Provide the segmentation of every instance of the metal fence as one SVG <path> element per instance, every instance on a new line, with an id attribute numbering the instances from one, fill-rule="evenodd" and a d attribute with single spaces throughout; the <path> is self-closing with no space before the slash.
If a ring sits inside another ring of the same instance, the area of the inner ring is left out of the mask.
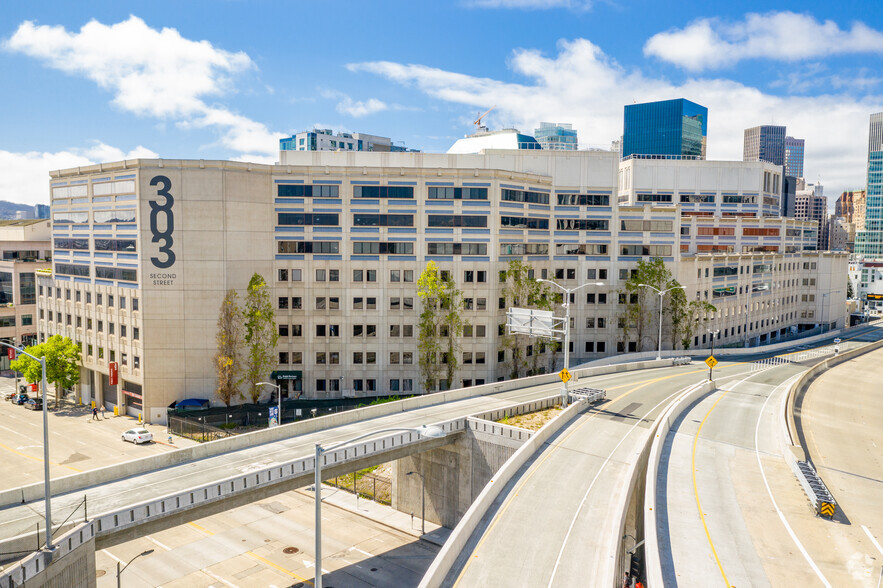
<path id="1" fill-rule="evenodd" d="M 204 418 L 190 419 L 168 415 L 168 427 L 169 433 L 184 437 L 200 442 L 212 441 L 231 436 L 233 434 L 224 429 L 216 427 L 206 423 Z"/>
<path id="2" fill-rule="evenodd" d="M 324 483 L 354 494 L 358 491 L 358 495 L 364 498 L 369 499 L 382 504 L 391 505 L 392 486 L 391 479 L 370 473 L 361 474 L 357 473 L 340 476 L 325 481 Z"/>

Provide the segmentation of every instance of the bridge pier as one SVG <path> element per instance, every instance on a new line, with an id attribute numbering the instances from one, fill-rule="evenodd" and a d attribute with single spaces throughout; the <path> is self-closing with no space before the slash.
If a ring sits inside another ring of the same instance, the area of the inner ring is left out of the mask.
<path id="1" fill-rule="evenodd" d="M 406 476 L 411 471 L 424 475 L 425 481 L 426 520 L 451 529 L 455 526 L 490 479 L 523 443 L 533 435 L 530 431 L 481 419 L 469 418 L 467 430 L 453 442 L 437 448 L 402 458 L 394 462 L 392 470 L 392 507 L 402 512 L 412 513 L 419 519 L 421 511 L 421 480 L 419 476 Z"/>

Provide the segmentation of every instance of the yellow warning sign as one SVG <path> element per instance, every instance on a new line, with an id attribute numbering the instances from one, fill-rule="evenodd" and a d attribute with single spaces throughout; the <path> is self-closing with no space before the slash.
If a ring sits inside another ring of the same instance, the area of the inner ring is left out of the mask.
<path id="1" fill-rule="evenodd" d="M 820 514 L 824 516 L 833 517 L 835 513 L 836 509 L 836 504 L 829 502 L 822 502 L 820 506 Z"/>
<path id="2" fill-rule="evenodd" d="M 709 356 L 705 361 L 706 365 L 710 368 L 711 368 L 715 367 L 718 363 L 718 362 L 713 356 Z"/>
<path id="3" fill-rule="evenodd" d="M 567 383 L 572 377 L 571 373 L 565 368 L 559 372 L 559 376 L 564 383 Z"/>

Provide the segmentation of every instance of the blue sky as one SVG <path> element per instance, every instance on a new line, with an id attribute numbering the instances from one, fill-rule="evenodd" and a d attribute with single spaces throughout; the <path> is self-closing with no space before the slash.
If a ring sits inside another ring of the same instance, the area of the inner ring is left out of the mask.
<path id="1" fill-rule="evenodd" d="M 586 147 L 606 147 L 621 133 L 624 104 L 683 96 L 709 107 L 708 158 L 741 159 L 742 129 L 760 124 L 786 124 L 790 135 L 807 139 L 806 178 L 823 183 L 829 197 L 864 185 L 869 113 L 883 111 L 883 13 L 877 1 L 784 2 L 771 9 L 768 2 L 677 2 L 602 0 L 463 0 L 450 2 L 166 0 L 143 2 L 32 2 L 5 2 L 0 9 L 0 71 L 6 84 L 0 99 L 0 199 L 26 203 L 47 202 L 49 170 L 130 157 L 275 160 L 279 137 L 316 126 L 384 135 L 426 151 L 445 151 L 455 139 L 469 132 L 476 114 L 497 105 L 485 122 L 493 128 L 512 125 L 529 132 L 540 121 L 572 122 Z"/>

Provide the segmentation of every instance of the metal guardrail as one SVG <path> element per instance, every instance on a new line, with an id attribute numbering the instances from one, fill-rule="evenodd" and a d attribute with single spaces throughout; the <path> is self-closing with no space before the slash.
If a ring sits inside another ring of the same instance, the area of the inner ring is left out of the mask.
<path id="1" fill-rule="evenodd" d="M 585 399 L 587 402 L 592 403 L 602 400 L 606 398 L 606 390 L 588 387 L 582 387 L 570 391 L 570 397 L 577 399 Z"/>
<path id="2" fill-rule="evenodd" d="M 678 357 L 672 358 L 672 366 L 689 365 L 692 363 L 692 358 L 688 356 L 683 357 Z"/>
<path id="3" fill-rule="evenodd" d="M 782 365 L 794 363 L 798 363 L 812 359 L 829 355 L 836 355 L 839 351 L 838 346 L 826 346 L 793 353 L 771 357 L 756 361 L 751 363 L 751 372 L 758 371 Z"/>
<path id="4" fill-rule="evenodd" d="M 805 492 L 813 505 L 814 509 L 819 516 L 825 516 L 832 519 L 836 512 L 836 502 L 828 489 L 817 473 L 812 464 L 806 461 L 797 461 L 798 479 Z"/>

